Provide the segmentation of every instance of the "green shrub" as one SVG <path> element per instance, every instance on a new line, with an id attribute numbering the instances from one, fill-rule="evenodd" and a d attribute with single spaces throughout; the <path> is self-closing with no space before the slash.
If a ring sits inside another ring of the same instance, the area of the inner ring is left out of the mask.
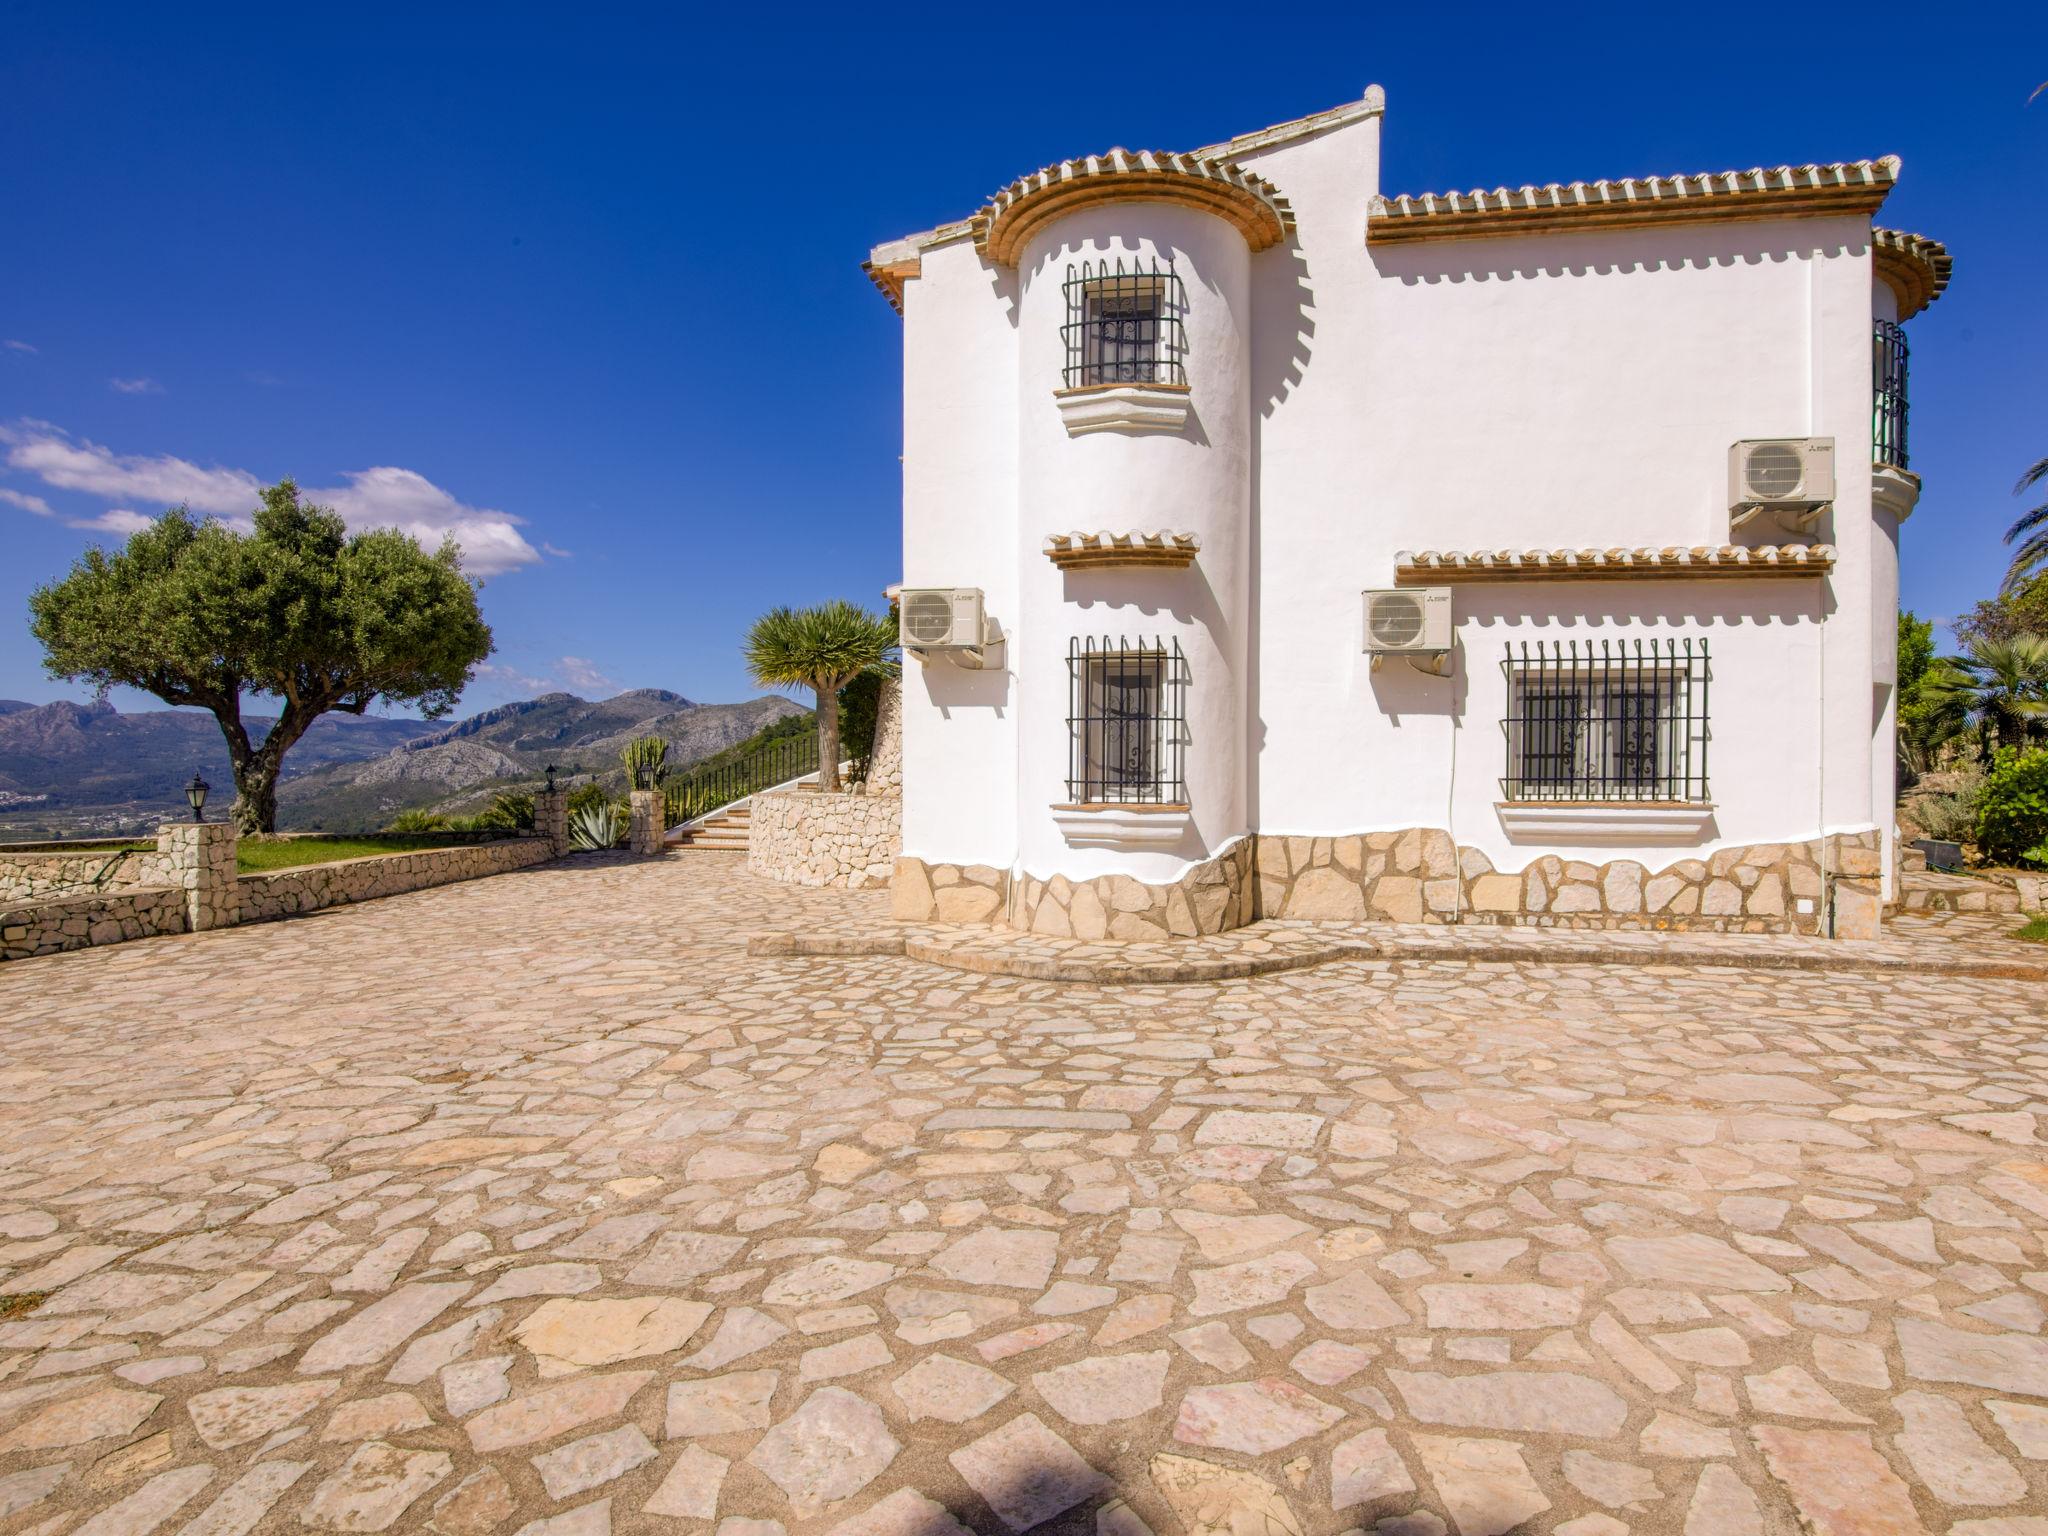
<path id="1" fill-rule="evenodd" d="M 502 791 L 494 796 L 489 806 L 474 818 L 474 826 L 480 830 L 517 831 L 532 831 L 535 826 L 535 800 L 532 794 Z"/>
<path id="2" fill-rule="evenodd" d="M 452 828 L 449 818 L 442 814 L 420 809 L 410 809 L 400 813 L 389 822 L 385 830 L 392 833 L 431 833 L 448 831 Z"/>
<path id="3" fill-rule="evenodd" d="M 1929 838 L 1960 843 L 1974 837 L 1977 814 L 1975 796 L 1958 793 L 1926 796 L 1911 802 L 1911 816 Z"/>
<path id="4" fill-rule="evenodd" d="M 2048 749 L 2019 750 L 2007 747 L 1998 753 L 1982 789 L 1975 831 L 1981 854 L 2000 863 L 2011 863 L 2028 857 L 2043 844 L 2048 844 Z"/>
<path id="5" fill-rule="evenodd" d="M 840 691 L 841 725 L 841 756 L 853 764 L 851 780 L 864 783 L 877 729 L 880 692 L 889 668 L 875 668 L 862 673 Z"/>
<path id="6" fill-rule="evenodd" d="M 609 804 L 609 796 L 601 784 L 591 780 L 571 790 L 566 801 L 566 811 L 572 817 L 592 806 Z"/>

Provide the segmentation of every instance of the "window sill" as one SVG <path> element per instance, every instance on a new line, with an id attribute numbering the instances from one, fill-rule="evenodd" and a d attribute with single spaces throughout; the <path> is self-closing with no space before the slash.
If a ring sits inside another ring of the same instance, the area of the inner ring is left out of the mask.
<path id="1" fill-rule="evenodd" d="M 1101 431 L 1178 434 L 1184 430 L 1189 414 L 1189 388 L 1184 385 L 1104 385 L 1055 390 L 1055 401 L 1070 437 Z"/>
<path id="2" fill-rule="evenodd" d="M 1185 803 L 1137 804 L 1114 802 L 1093 802 L 1052 805 L 1053 819 L 1071 845 L 1124 848 L 1169 845 L 1178 842 L 1191 824 L 1190 807 Z"/>
<path id="3" fill-rule="evenodd" d="M 1711 834 L 1715 809 L 1710 802 L 1505 801 L 1495 804 L 1502 827 L 1511 840 L 1560 844 L 1695 844 Z"/>

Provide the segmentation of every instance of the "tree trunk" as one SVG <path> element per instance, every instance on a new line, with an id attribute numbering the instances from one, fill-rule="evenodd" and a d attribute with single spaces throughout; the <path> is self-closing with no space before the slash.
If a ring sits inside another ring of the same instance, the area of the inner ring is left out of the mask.
<path id="1" fill-rule="evenodd" d="M 816 690 L 819 749 L 819 787 L 824 791 L 835 792 L 840 789 L 839 771 L 840 749 L 840 717 L 838 693 L 835 687 L 821 686 Z"/>
<path id="2" fill-rule="evenodd" d="M 278 808 L 276 794 L 283 757 L 319 714 L 319 710 L 308 713 L 288 705 L 259 748 L 239 754 L 233 752 L 237 795 L 231 814 L 240 836 L 275 833 Z"/>

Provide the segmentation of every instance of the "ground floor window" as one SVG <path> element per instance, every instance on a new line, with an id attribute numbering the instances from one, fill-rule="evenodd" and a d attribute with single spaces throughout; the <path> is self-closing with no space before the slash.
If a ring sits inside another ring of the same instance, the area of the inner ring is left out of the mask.
<path id="1" fill-rule="evenodd" d="M 1185 803 L 1185 662 L 1177 641 L 1082 637 L 1070 644 L 1069 769 L 1067 787 L 1071 803 Z"/>
<path id="2" fill-rule="evenodd" d="M 1639 801 L 1703 801 L 1707 799 L 1709 657 L 1706 640 L 1632 640 L 1524 642 L 1510 646 L 1503 665 L 1508 685 L 1504 798 L 1511 800 Z"/>

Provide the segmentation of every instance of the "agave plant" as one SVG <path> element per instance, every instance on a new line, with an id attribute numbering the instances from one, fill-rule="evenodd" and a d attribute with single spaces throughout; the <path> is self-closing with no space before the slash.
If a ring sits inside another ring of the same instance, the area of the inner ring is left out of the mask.
<path id="1" fill-rule="evenodd" d="M 666 739 L 655 735 L 645 735 L 630 741 L 622 751 L 622 758 L 627 774 L 628 784 L 632 787 L 659 787 L 667 777 L 669 745 Z"/>
<path id="2" fill-rule="evenodd" d="M 614 805 L 606 802 L 584 804 L 568 817 L 568 835 L 572 846 L 583 851 L 604 851 L 616 846 L 626 833 L 625 820 Z"/>

